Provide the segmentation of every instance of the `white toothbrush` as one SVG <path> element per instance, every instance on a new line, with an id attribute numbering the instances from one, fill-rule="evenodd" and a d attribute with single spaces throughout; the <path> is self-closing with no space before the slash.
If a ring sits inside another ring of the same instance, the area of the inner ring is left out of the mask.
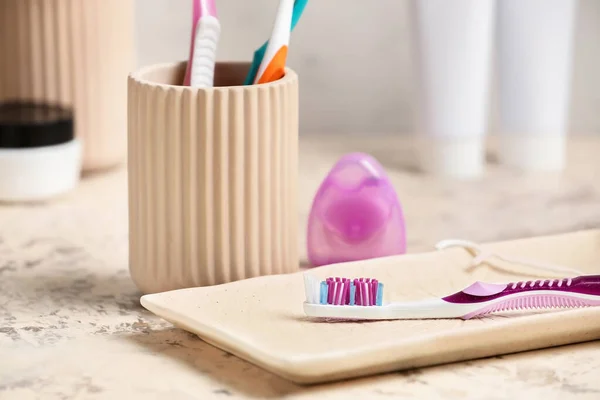
<path id="1" fill-rule="evenodd" d="M 211 87 L 214 85 L 214 71 L 216 60 L 216 53 L 221 31 L 220 23 L 217 17 L 216 6 L 214 0 L 193 0 L 194 9 L 193 22 L 193 32 L 189 60 L 183 85 L 202 88 Z"/>
<path id="2" fill-rule="evenodd" d="M 600 275 L 583 275 L 560 279 L 542 279 L 504 283 L 496 283 L 476 282 L 461 291 L 439 298 L 432 298 L 409 302 L 384 302 L 383 297 L 383 284 L 376 279 L 364 278 L 351 279 L 338 277 L 330 277 L 323 281 L 312 275 L 304 273 L 306 299 L 303 306 L 307 316 L 334 319 L 375 320 L 390 319 L 440 319 L 455 318 L 468 319 L 496 312 L 511 310 L 595 307 L 600 306 Z M 484 251 L 472 242 L 450 239 L 438 243 L 436 247 L 440 250 L 445 248 L 458 246 L 468 249 L 476 254 L 471 266 L 476 266 L 494 257 L 515 263 L 555 272 L 582 273 L 571 268 L 546 264 L 512 257 L 507 257 Z"/>
<path id="3" fill-rule="evenodd" d="M 576 308 L 600 306 L 600 275 L 589 275 L 560 279 L 542 279 L 499 284 L 495 283 L 476 282 L 463 290 L 441 298 L 434 298 L 411 302 L 387 303 L 383 301 L 383 285 L 375 279 L 365 278 L 350 279 L 337 277 L 332 277 L 322 281 L 313 276 L 305 274 L 305 282 L 306 300 L 304 304 L 304 310 L 307 316 L 337 319 L 378 320 L 383 319 L 441 319 L 454 318 L 469 319 L 500 311 L 513 310 L 564 308 Z"/>
<path id="4" fill-rule="evenodd" d="M 281 78 L 285 73 L 285 69 L 288 49 L 291 33 L 292 22 L 294 10 L 294 0 L 280 0 L 274 27 L 261 64 L 257 72 L 254 83 L 257 84 L 271 82 Z"/>

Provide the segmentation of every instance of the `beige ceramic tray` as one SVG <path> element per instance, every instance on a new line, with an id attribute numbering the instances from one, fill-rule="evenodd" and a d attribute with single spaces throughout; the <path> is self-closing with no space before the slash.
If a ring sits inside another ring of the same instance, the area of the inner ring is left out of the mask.
<path id="1" fill-rule="evenodd" d="M 297 383 L 316 383 L 390 371 L 484 357 L 584 341 L 600 338 L 600 308 L 594 308 L 498 315 L 474 320 L 428 320 L 357 322 L 314 322 L 303 315 L 304 290 L 302 273 L 254 278 L 217 286 L 187 289 L 143 296 L 140 303 L 148 310 L 216 346 Z M 474 268 L 469 266 L 473 256 L 465 249 L 454 248 L 445 250 L 320 267 L 311 271 L 319 276 L 365 276 L 377 278 L 385 284 L 385 301 L 413 300 L 431 296 L 439 297 L 461 290 L 475 281 L 507 282 L 533 278 L 556 277 L 531 268 L 493 261 Z M 573 267 L 588 273 L 600 273 L 600 231 L 585 231 L 576 233 L 487 244 L 482 248 L 505 254 Z"/>

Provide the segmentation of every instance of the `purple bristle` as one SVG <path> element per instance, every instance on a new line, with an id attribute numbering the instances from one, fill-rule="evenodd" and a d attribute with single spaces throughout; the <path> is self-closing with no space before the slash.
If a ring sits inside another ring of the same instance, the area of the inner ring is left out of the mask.
<path id="1" fill-rule="evenodd" d="M 350 282 L 349 279 L 344 278 L 343 289 L 342 304 L 346 305 L 349 304 L 349 295 L 350 289 L 349 291 L 350 286 Z"/>
<path id="2" fill-rule="evenodd" d="M 327 304 L 336 305 L 350 305 L 351 287 L 354 284 L 354 305 L 361 306 L 373 306 L 377 305 L 379 282 L 375 279 L 361 277 L 352 279 L 340 277 L 330 277 L 325 280 L 327 287 Z"/>

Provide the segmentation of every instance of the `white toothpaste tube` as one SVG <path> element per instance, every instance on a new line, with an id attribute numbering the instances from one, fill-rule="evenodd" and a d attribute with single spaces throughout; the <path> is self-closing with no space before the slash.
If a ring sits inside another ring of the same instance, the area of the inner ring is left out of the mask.
<path id="1" fill-rule="evenodd" d="M 498 2 L 498 23 L 499 135 L 498 159 L 501 164 L 528 171 L 561 170 L 565 163 L 566 141 L 568 122 L 573 43 L 573 34 L 577 0 L 503 0 Z"/>
<path id="2" fill-rule="evenodd" d="M 485 159 L 485 135 L 487 124 L 491 55 L 493 36 L 495 2 L 491 0 L 411 0 L 411 12 L 413 28 L 413 42 L 415 69 L 418 86 L 417 122 L 415 136 L 420 165 L 424 171 L 438 175 L 456 178 L 476 178 L 483 174 Z"/>

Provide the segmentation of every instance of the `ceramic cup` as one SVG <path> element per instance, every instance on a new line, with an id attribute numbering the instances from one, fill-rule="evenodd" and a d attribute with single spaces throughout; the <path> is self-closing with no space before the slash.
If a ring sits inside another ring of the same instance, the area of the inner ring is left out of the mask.
<path id="1" fill-rule="evenodd" d="M 182 86 L 186 66 L 184 62 L 149 66 L 130 75 L 128 84 L 129 98 L 128 160 L 129 190 L 130 269 L 132 278 L 142 292 L 151 293 L 189 287 L 213 285 L 267 274 L 288 273 L 299 270 L 297 196 L 298 150 L 298 76 L 288 68 L 284 77 L 272 83 L 248 86 L 241 86 L 250 65 L 246 63 L 217 63 L 215 71 L 215 87 L 206 89 Z"/>
<path id="2" fill-rule="evenodd" d="M 73 110 L 75 121 L 75 134 L 82 144 L 82 169 L 86 171 L 104 169 L 118 165 L 126 160 L 127 96 L 126 76 L 135 66 L 133 0 L 1 0 L 0 5 L 0 102 L 13 102 L 17 101 L 55 104 Z"/>

